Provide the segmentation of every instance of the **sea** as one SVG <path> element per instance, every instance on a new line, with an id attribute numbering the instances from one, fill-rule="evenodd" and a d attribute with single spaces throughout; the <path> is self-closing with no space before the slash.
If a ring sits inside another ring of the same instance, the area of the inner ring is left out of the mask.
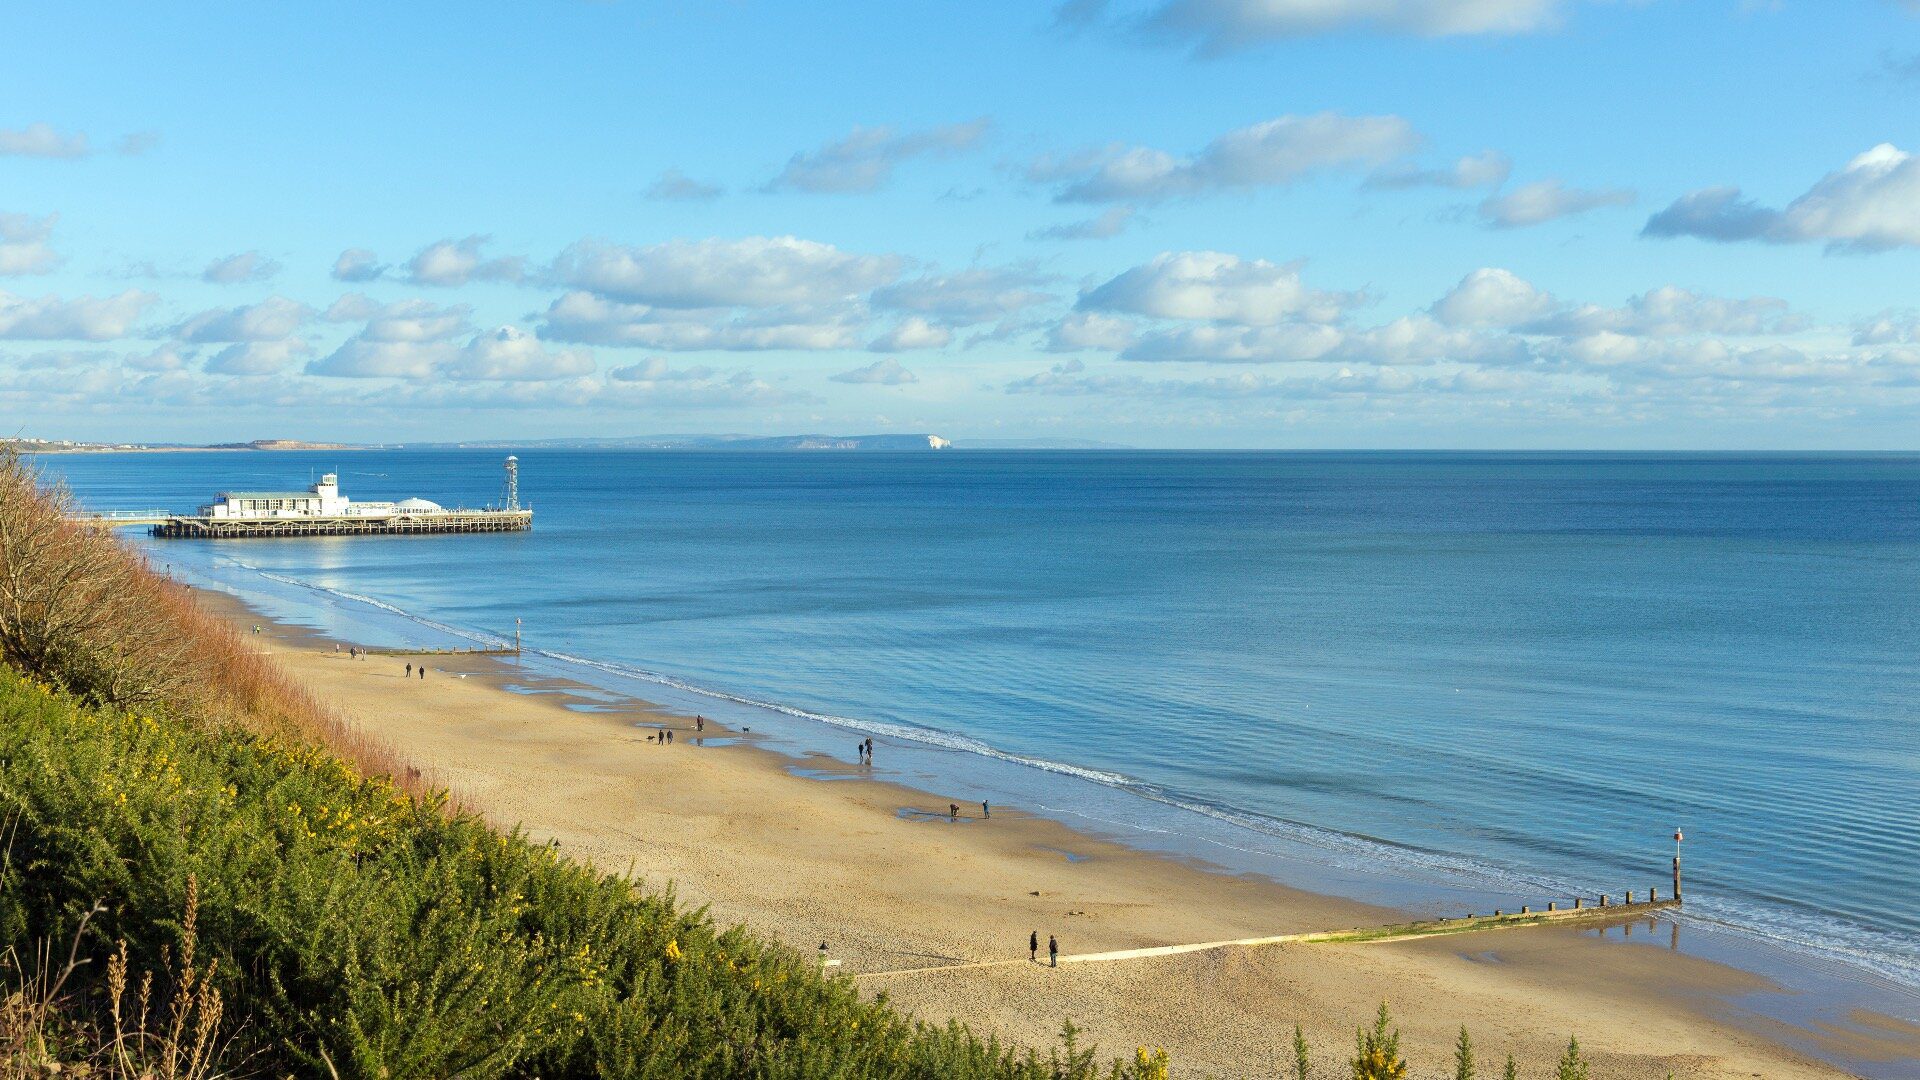
<path id="1" fill-rule="evenodd" d="M 130 537 L 166 573 L 243 596 L 270 613 L 373 645 L 523 642 L 529 668 L 747 727 L 788 753 L 853 759 L 857 741 L 874 736 L 881 773 L 915 786 L 1044 814 L 1105 837 L 1319 890 L 1442 915 L 1669 885 L 1676 846 L 1685 870 L 1685 914 L 1642 925 L 1633 941 L 1725 959 L 1766 973 L 1782 988 L 1735 1004 L 1756 1014 L 1838 1023 L 1857 1005 L 1920 1021 L 1920 455 L 1010 451 L 756 453 L 529 449 L 515 451 L 535 529 L 519 534 L 207 542 Z M 91 509 L 193 508 L 223 489 L 301 489 L 325 471 L 354 499 L 427 498 L 450 506 L 498 503 L 505 449 L 53 454 L 35 460 Z"/>

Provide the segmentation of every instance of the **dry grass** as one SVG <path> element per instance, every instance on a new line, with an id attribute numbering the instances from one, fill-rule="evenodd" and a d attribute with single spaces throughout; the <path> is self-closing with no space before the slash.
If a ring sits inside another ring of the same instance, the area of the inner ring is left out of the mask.
<path id="1" fill-rule="evenodd" d="M 51 483 L 10 449 L 0 449 L 0 659 L 92 704 L 168 715 L 184 722 L 229 724 L 264 736 L 323 745 L 367 776 L 385 776 L 418 799 L 433 796 L 430 786 L 389 748 L 326 707 L 227 625 L 200 610 L 190 589 L 153 572 L 142 558 L 116 541 L 109 531 L 72 521 L 75 502 L 63 485 Z"/>

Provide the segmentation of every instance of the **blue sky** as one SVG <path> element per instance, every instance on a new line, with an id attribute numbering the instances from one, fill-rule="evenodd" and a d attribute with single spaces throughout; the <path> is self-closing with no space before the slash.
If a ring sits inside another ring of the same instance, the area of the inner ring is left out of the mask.
<path id="1" fill-rule="evenodd" d="M 1066 5 L 552 2 L 507 4 L 45 5 L 0 16 L 0 399 L 7 435 L 203 441 L 265 437 L 382 440 L 683 432 L 931 431 L 959 438 L 1085 437 L 1148 446 L 1369 447 L 1920 448 L 1920 12 L 1915 0 L 1083 0 Z"/>

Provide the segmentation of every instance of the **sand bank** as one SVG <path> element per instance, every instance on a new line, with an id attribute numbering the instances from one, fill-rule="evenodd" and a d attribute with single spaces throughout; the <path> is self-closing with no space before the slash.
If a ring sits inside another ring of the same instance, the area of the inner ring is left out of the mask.
<path id="1" fill-rule="evenodd" d="M 351 662 L 311 632 L 268 622 L 221 594 L 202 593 L 207 608 L 264 632 L 255 639 L 293 674 L 489 818 L 602 867 L 634 875 L 810 953 L 824 940 L 839 969 L 926 1019 L 957 1018 L 1010 1039 L 1045 1044 L 1069 1017 L 1106 1053 L 1127 1054 L 1137 1045 L 1167 1047 L 1179 1075 L 1278 1076 L 1298 1021 L 1316 1050 L 1316 1075 L 1344 1074 L 1353 1028 L 1385 998 L 1398 1018 L 1415 1077 L 1450 1075 L 1450 1047 L 1460 1024 L 1471 1028 L 1487 1074 L 1511 1051 L 1528 1077 L 1545 1075 L 1570 1034 L 1577 1034 L 1603 1078 L 1848 1076 L 1788 1048 L 1729 1004 L 1738 995 L 1767 989 L 1760 977 L 1661 949 L 1618 945 L 1572 929 L 1542 928 L 1381 945 L 1279 945 L 1047 969 L 1043 943 L 1053 933 L 1068 954 L 1390 923 L 1406 915 L 1132 851 L 1005 805 L 985 821 L 967 792 L 918 791 L 874 779 L 851 761 L 794 761 L 710 723 L 700 746 L 692 722 L 635 701 L 583 710 L 566 683 L 529 681 L 498 658 L 378 656 Z M 1895 1076 L 1920 1056 L 1920 1031 L 1884 1018 L 1859 1018 L 1858 1029 L 1821 1032 L 1822 1046 L 1849 1059 L 1892 1062 L 1880 1075 Z M 873 973 L 1025 956 L 1029 932 L 1040 934 L 1043 963 L 886 976 Z M 402 674 L 418 658 L 430 666 L 425 680 Z M 647 738 L 661 726 L 676 731 L 671 746 Z M 946 820 L 950 802 L 964 809 L 959 822 Z"/>

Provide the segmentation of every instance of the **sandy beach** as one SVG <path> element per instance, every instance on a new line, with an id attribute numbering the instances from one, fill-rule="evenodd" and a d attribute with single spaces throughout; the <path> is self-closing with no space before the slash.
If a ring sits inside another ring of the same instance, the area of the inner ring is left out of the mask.
<path id="1" fill-rule="evenodd" d="M 1298 1021 L 1316 1050 L 1316 1075 L 1343 1075 L 1354 1027 L 1386 999 L 1396 1015 L 1415 1077 L 1451 1075 L 1450 1047 L 1461 1024 L 1471 1029 L 1486 1074 L 1512 1052 L 1527 1077 L 1545 1075 L 1571 1033 L 1594 1060 L 1599 1078 L 1849 1076 L 1790 1049 L 1729 1004 L 1730 997 L 1766 988 L 1760 977 L 1657 948 L 1623 945 L 1570 929 L 1530 929 L 1371 945 L 1279 945 L 1047 968 L 1044 941 L 1053 933 L 1066 955 L 1397 922 L 1405 915 L 1132 851 L 1005 805 L 986 818 L 967 792 L 918 791 L 869 778 L 852 761 L 798 761 L 754 747 L 752 737 L 707 724 L 702 746 L 691 721 L 633 701 L 582 709 L 569 684 L 527 680 L 497 657 L 374 656 L 356 662 L 310 631 L 269 622 L 223 594 L 201 593 L 206 608 L 261 633 L 254 639 L 301 681 L 479 813 L 606 870 L 630 874 L 811 954 L 824 941 L 839 970 L 928 1020 L 959 1019 L 1008 1039 L 1045 1045 L 1069 1017 L 1104 1054 L 1130 1054 L 1135 1046 L 1166 1047 L 1180 1076 L 1279 1075 Z M 1857 1017 L 1857 1028 L 1817 1035 L 1835 1053 L 1858 1061 L 1909 1062 L 1920 1057 L 1920 1029 L 1881 1017 Z M 1041 962 L 888 975 L 884 972 L 1025 958 L 1029 932 L 1041 937 Z M 404 677 L 405 665 L 425 661 L 426 679 Z M 672 745 L 648 737 L 660 727 L 675 731 Z"/>

